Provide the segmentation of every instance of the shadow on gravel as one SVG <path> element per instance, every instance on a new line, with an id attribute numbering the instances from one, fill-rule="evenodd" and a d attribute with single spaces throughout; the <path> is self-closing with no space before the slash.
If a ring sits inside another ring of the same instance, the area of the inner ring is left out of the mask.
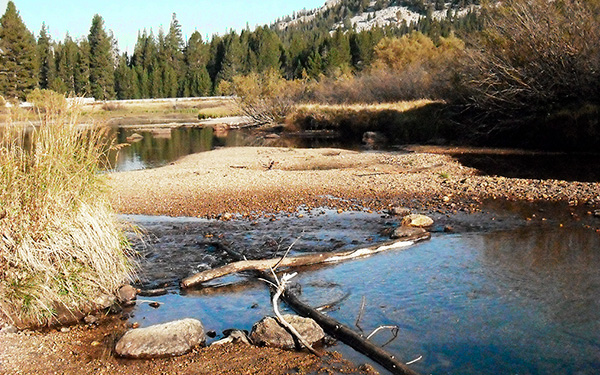
<path id="1" fill-rule="evenodd" d="M 539 179 L 550 179 L 586 182 L 600 182 L 600 163 L 598 162 L 600 155 L 596 154 L 558 154 L 554 153 L 516 154 L 490 153 L 458 153 L 450 155 L 466 166 L 476 168 L 484 175 L 499 176 L 510 178 Z"/>

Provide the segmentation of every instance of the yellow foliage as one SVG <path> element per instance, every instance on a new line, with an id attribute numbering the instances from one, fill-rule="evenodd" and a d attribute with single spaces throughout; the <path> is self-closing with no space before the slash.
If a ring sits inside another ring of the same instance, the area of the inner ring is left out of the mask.
<path id="1" fill-rule="evenodd" d="M 419 32 L 414 32 L 399 38 L 391 38 L 387 37 L 382 39 L 375 48 L 375 59 L 374 68 L 377 69 L 387 68 L 396 71 L 402 71 L 415 64 L 439 67 L 439 65 L 451 61 L 460 51 L 464 50 L 465 46 L 463 41 L 453 36 L 445 38 L 441 38 L 437 47 L 430 38 Z"/>
<path id="2" fill-rule="evenodd" d="M 255 72 L 245 76 L 237 76 L 233 78 L 232 87 L 237 98 L 241 111 L 259 123 L 278 123 L 282 121 L 296 103 L 301 96 L 305 86 L 305 82 L 301 80 L 286 80 L 276 69 L 271 69 L 261 74 Z"/>

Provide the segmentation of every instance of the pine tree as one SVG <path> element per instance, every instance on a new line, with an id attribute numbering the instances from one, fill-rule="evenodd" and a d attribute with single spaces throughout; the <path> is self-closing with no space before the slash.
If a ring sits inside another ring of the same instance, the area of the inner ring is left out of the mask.
<path id="1" fill-rule="evenodd" d="M 165 96 L 172 97 L 181 96 L 183 91 L 183 79 L 185 74 L 184 57 L 183 53 L 184 45 L 184 41 L 182 35 L 181 26 L 178 21 L 175 13 L 173 13 L 168 34 L 166 35 L 165 42 L 165 54 L 167 58 L 164 71 L 165 77 Z"/>
<path id="2" fill-rule="evenodd" d="M 101 16 L 97 14 L 93 18 L 88 39 L 90 51 L 89 58 L 89 76 L 92 95 L 97 99 L 104 100 L 114 98 L 114 62 L 112 46 L 112 41 L 104 29 L 104 22 Z"/>
<path id="3" fill-rule="evenodd" d="M 77 50 L 74 71 L 74 81 L 75 93 L 78 95 L 87 96 L 94 95 L 91 88 L 90 75 L 91 66 L 90 57 L 90 45 L 88 41 L 83 38 L 79 43 Z"/>
<path id="4" fill-rule="evenodd" d="M 34 36 L 25 26 L 13 2 L 9 0 L 5 14 L 0 19 L 0 93 L 7 99 L 25 99 L 26 94 L 38 86 L 38 67 L 36 53 L 36 45 Z"/>
<path id="5" fill-rule="evenodd" d="M 135 95 L 135 83 L 132 76 L 131 71 L 132 70 L 129 66 L 129 60 L 126 53 L 120 56 L 117 67 L 115 71 L 115 75 L 114 79 L 115 85 L 115 91 L 117 99 L 123 100 L 124 99 L 132 99 Z"/>
<path id="6" fill-rule="evenodd" d="M 39 71 L 39 86 L 43 89 L 49 89 L 56 77 L 56 69 L 54 49 L 51 38 L 48 32 L 47 26 L 43 23 L 37 43 L 37 49 L 38 63 L 40 68 Z"/>
<path id="7" fill-rule="evenodd" d="M 229 81 L 236 75 L 242 71 L 242 52 L 243 54 L 242 46 L 240 42 L 240 38 L 236 33 L 232 31 L 222 39 L 223 47 L 223 57 L 214 84 L 216 88 L 221 81 Z"/>
<path id="8" fill-rule="evenodd" d="M 209 76 L 206 66 L 208 61 L 208 47 L 203 43 L 202 38 L 199 32 L 195 31 L 191 36 L 185 49 L 184 55 L 185 63 L 187 69 L 183 84 L 183 89 L 182 96 L 186 97 L 191 96 L 195 97 L 200 96 L 205 96 L 210 94 L 211 87 L 212 83 Z"/>
<path id="9" fill-rule="evenodd" d="M 250 38 L 249 43 L 249 47 L 256 57 L 256 70 L 261 73 L 273 69 L 279 70 L 281 66 L 281 42 L 278 36 L 271 30 L 267 28 L 259 27 L 254 32 Z"/>

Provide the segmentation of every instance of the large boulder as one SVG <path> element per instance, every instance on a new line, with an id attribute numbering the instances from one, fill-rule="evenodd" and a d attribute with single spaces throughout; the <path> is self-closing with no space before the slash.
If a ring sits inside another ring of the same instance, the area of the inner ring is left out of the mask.
<path id="1" fill-rule="evenodd" d="M 429 227 L 433 225 L 434 221 L 429 217 L 424 215 L 418 214 L 412 214 L 404 217 L 402 221 L 402 226 L 419 227 L 423 228 L 424 227 Z"/>
<path id="2" fill-rule="evenodd" d="M 274 347 L 285 349 L 296 349 L 296 341 L 292 335 L 273 317 L 266 317 L 254 324 L 249 338 L 254 345 Z M 305 318 L 295 315 L 284 315 L 283 318 L 294 327 L 307 342 L 311 345 L 323 339 L 325 335 L 323 330 L 313 319 Z"/>
<path id="3" fill-rule="evenodd" d="M 199 320 L 189 318 L 181 320 L 128 331 L 116 344 L 115 351 L 119 356 L 131 358 L 154 358 L 180 356 L 189 352 L 194 347 L 204 344 L 206 340 L 204 328 L 202 324 Z"/>

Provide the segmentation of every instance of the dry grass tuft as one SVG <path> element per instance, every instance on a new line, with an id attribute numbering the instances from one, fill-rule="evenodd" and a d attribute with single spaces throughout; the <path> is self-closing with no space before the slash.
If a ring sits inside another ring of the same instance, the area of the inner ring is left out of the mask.
<path id="1" fill-rule="evenodd" d="M 77 127 L 78 108 L 69 106 L 64 100 L 46 108 L 39 127 L 33 128 L 10 122 L 0 130 L 0 313 L 28 325 L 47 324 L 59 305 L 73 311 L 83 309 L 101 294 L 114 294 L 118 287 L 132 276 L 134 266 L 129 258 L 130 248 L 108 203 L 104 178 L 99 172 L 109 149 L 101 129 L 81 129 Z"/>

